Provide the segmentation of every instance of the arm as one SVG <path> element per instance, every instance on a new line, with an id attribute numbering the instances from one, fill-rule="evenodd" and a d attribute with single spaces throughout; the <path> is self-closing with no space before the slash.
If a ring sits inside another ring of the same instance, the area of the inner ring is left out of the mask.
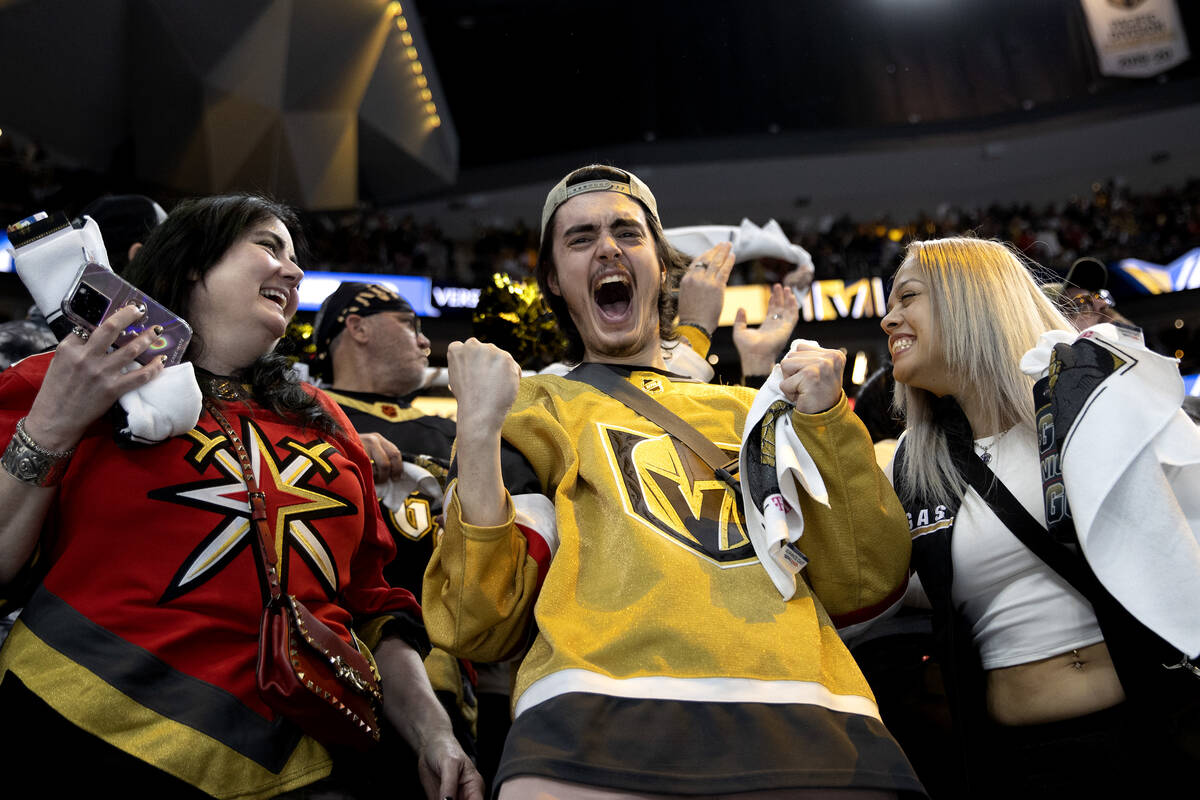
<path id="1" fill-rule="evenodd" d="M 453 655 L 485 662 L 507 658 L 522 642 L 538 585 L 538 564 L 528 556 L 528 539 L 518 530 L 513 502 L 505 486 L 501 460 L 501 431 L 519 387 L 519 369 L 506 352 L 473 339 L 449 345 L 448 356 L 452 389 L 459 401 L 455 455 L 457 478 L 445 502 L 443 531 L 426 570 L 423 594 L 426 625 L 435 644 Z"/>
<path id="2" fill-rule="evenodd" d="M 843 397 L 834 407 L 820 414 L 793 413 L 793 426 L 799 438 L 820 469 L 828 491 L 828 508 L 800 494 L 806 530 L 800 545 L 810 560 L 804 575 L 838 628 L 863 622 L 881 614 L 901 599 L 906 588 L 911 542 L 906 516 L 889 482 L 877 466 L 868 433 Z"/>
<path id="3" fill-rule="evenodd" d="M 452 797 L 456 800 L 483 800 L 483 780 L 455 739 L 450 721 L 433 692 L 419 654 L 403 641 L 394 637 L 385 637 L 373 653 L 383 682 L 385 715 L 418 755 L 418 767 L 420 779 L 429 800 Z"/>
<path id="4" fill-rule="evenodd" d="M 496 526 L 509 519 L 508 500 L 500 464 L 501 432 L 504 421 L 516 397 L 521 370 L 508 353 L 492 345 L 472 339 L 451 343 L 447 354 L 451 388 L 458 402 L 456 449 L 458 469 L 457 497 L 461 504 L 463 522 L 480 526 Z"/>
<path id="5" fill-rule="evenodd" d="M 765 377 L 772 371 L 778 355 L 784 348 L 799 318 L 799 305 L 793 293 L 776 284 L 772 289 L 768 302 L 766 316 L 758 328 L 751 329 L 747 325 L 745 310 L 739 308 L 733 328 L 733 339 L 740 358 L 744 385 L 751 385 L 746 380 L 755 376 Z"/>
<path id="6" fill-rule="evenodd" d="M 138 312 L 130 307 L 120 310 L 95 329 L 86 341 L 71 335 L 59 345 L 25 419 L 25 429 L 29 437 L 43 449 L 55 452 L 70 451 L 78 444 L 87 428 L 107 411 L 123 394 L 152 380 L 164 368 L 160 360 L 154 360 L 147 366 L 136 365 L 134 359 L 148 348 L 158 334 L 150 329 L 111 353 L 107 351 L 122 330 L 140 318 Z M 26 483 L 5 472 L 0 478 L 0 586 L 7 585 L 15 578 L 36 548 L 43 523 L 56 494 L 56 487 Z"/>
<path id="7" fill-rule="evenodd" d="M 806 532 L 801 544 L 810 561 L 804 575 L 838 627 L 863 622 L 881 613 L 900 600 L 906 584 L 911 543 L 906 516 L 890 484 L 876 464 L 871 440 L 860 420 L 853 414 L 841 389 L 844 356 L 839 350 L 828 350 L 810 342 L 798 341 L 780 364 L 784 377 L 780 387 L 786 398 L 797 407 L 792 419 L 795 432 L 820 469 L 829 494 L 828 508 L 800 494 Z"/>

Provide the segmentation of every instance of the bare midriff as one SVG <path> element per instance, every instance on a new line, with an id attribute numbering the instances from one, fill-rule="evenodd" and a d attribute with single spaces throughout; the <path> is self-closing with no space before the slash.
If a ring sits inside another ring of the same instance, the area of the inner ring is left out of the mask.
<path id="1" fill-rule="evenodd" d="M 1002 725 L 1015 726 L 1041 724 L 1079 717 L 1117 705 L 1126 699 L 1105 642 L 1100 642 L 1033 662 L 991 670 L 987 672 L 988 711 L 993 720 Z"/>

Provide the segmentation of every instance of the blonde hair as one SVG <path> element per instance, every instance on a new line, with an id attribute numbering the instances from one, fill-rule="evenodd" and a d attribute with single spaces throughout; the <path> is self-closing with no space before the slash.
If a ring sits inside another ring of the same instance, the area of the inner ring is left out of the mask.
<path id="1" fill-rule="evenodd" d="M 912 265 L 929 288 L 933 318 L 945 363 L 957 376 L 959 386 L 974 387 L 977 392 L 974 424 L 988 431 L 1003 431 L 1020 422 L 1033 420 L 1032 379 L 1021 372 L 1019 362 L 1025 352 L 1036 345 L 1041 333 L 1054 329 L 1074 331 L 1069 322 L 1038 288 L 1023 257 L 1002 242 L 963 237 L 911 242 L 901 266 Z M 963 495 L 966 482 L 953 466 L 944 431 L 933 420 L 933 393 L 897 382 L 894 401 L 907 422 L 903 483 L 916 495 L 942 501 Z"/>

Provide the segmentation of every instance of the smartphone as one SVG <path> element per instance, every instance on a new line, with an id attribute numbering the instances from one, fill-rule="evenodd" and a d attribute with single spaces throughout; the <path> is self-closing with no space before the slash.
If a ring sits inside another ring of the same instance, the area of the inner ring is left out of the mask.
<path id="1" fill-rule="evenodd" d="M 188 323 L 106 267 L 93 262 L 84 263 L 62 303 L 63 315 L 74 324 L 92 331 L 110 316 L 125 306 L 134 305 L 142 312 L 141 318 L 121 332 L 113 346 L 119 347 L 155 325 L 163 326 L 160 335 L 136 360 L 145 365 L 158 356 L 166 356 L 166 366 L 173 366 L 181 361 L 191 339 L 192 331 Z"/>

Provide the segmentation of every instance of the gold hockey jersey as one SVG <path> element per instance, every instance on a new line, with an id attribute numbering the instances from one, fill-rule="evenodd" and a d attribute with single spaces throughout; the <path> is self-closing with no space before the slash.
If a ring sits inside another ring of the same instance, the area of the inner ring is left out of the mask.
<path id="1" fill-rule="evenodd" d="M 514 655 L 534 635 L 520 666 L 514 694 L 515 722 L 499 777 L 528 772 L 640 791 L 724 791 L 830 785 L 865 786 L 921 791 L 903 755 L 883 728 L 870 689 L 836 632 L 833 619 L 861 620 L 864 609 L 883 609 L 898 597 L 906 580 L 909 544 L 904 512 L 874 461 L 870 438 L 844 401 L 821 415 L 796 415 L 796 429 L 823 473 L 831 506 L 803 502 L 805 533 L 800 543 L 810 561 L 796 596 L 785 603 L 755 556 L 735 494 L 685 446 L 621 403 L 581 382 L 553 375 L 525 379 L 503 430 L 504 441 L 524 454 L 532 474 L 504 477 L 513 497 L 510 523 L 491 529 L 463 522 L 457 500 L 447 503 L 444 534 L 425 573 L 424 610 L 427 627 L 436 644 L 464 657 L 494 660 Z M 680 381 L 656 370 L 622 370 L 631 381 L 735 457 L 754 390 Z M 795 753 L 790 732 L 804 740 L 805 753 Z M 672 742 L 669 753 L 656 752 L 663 741 Z"/>

